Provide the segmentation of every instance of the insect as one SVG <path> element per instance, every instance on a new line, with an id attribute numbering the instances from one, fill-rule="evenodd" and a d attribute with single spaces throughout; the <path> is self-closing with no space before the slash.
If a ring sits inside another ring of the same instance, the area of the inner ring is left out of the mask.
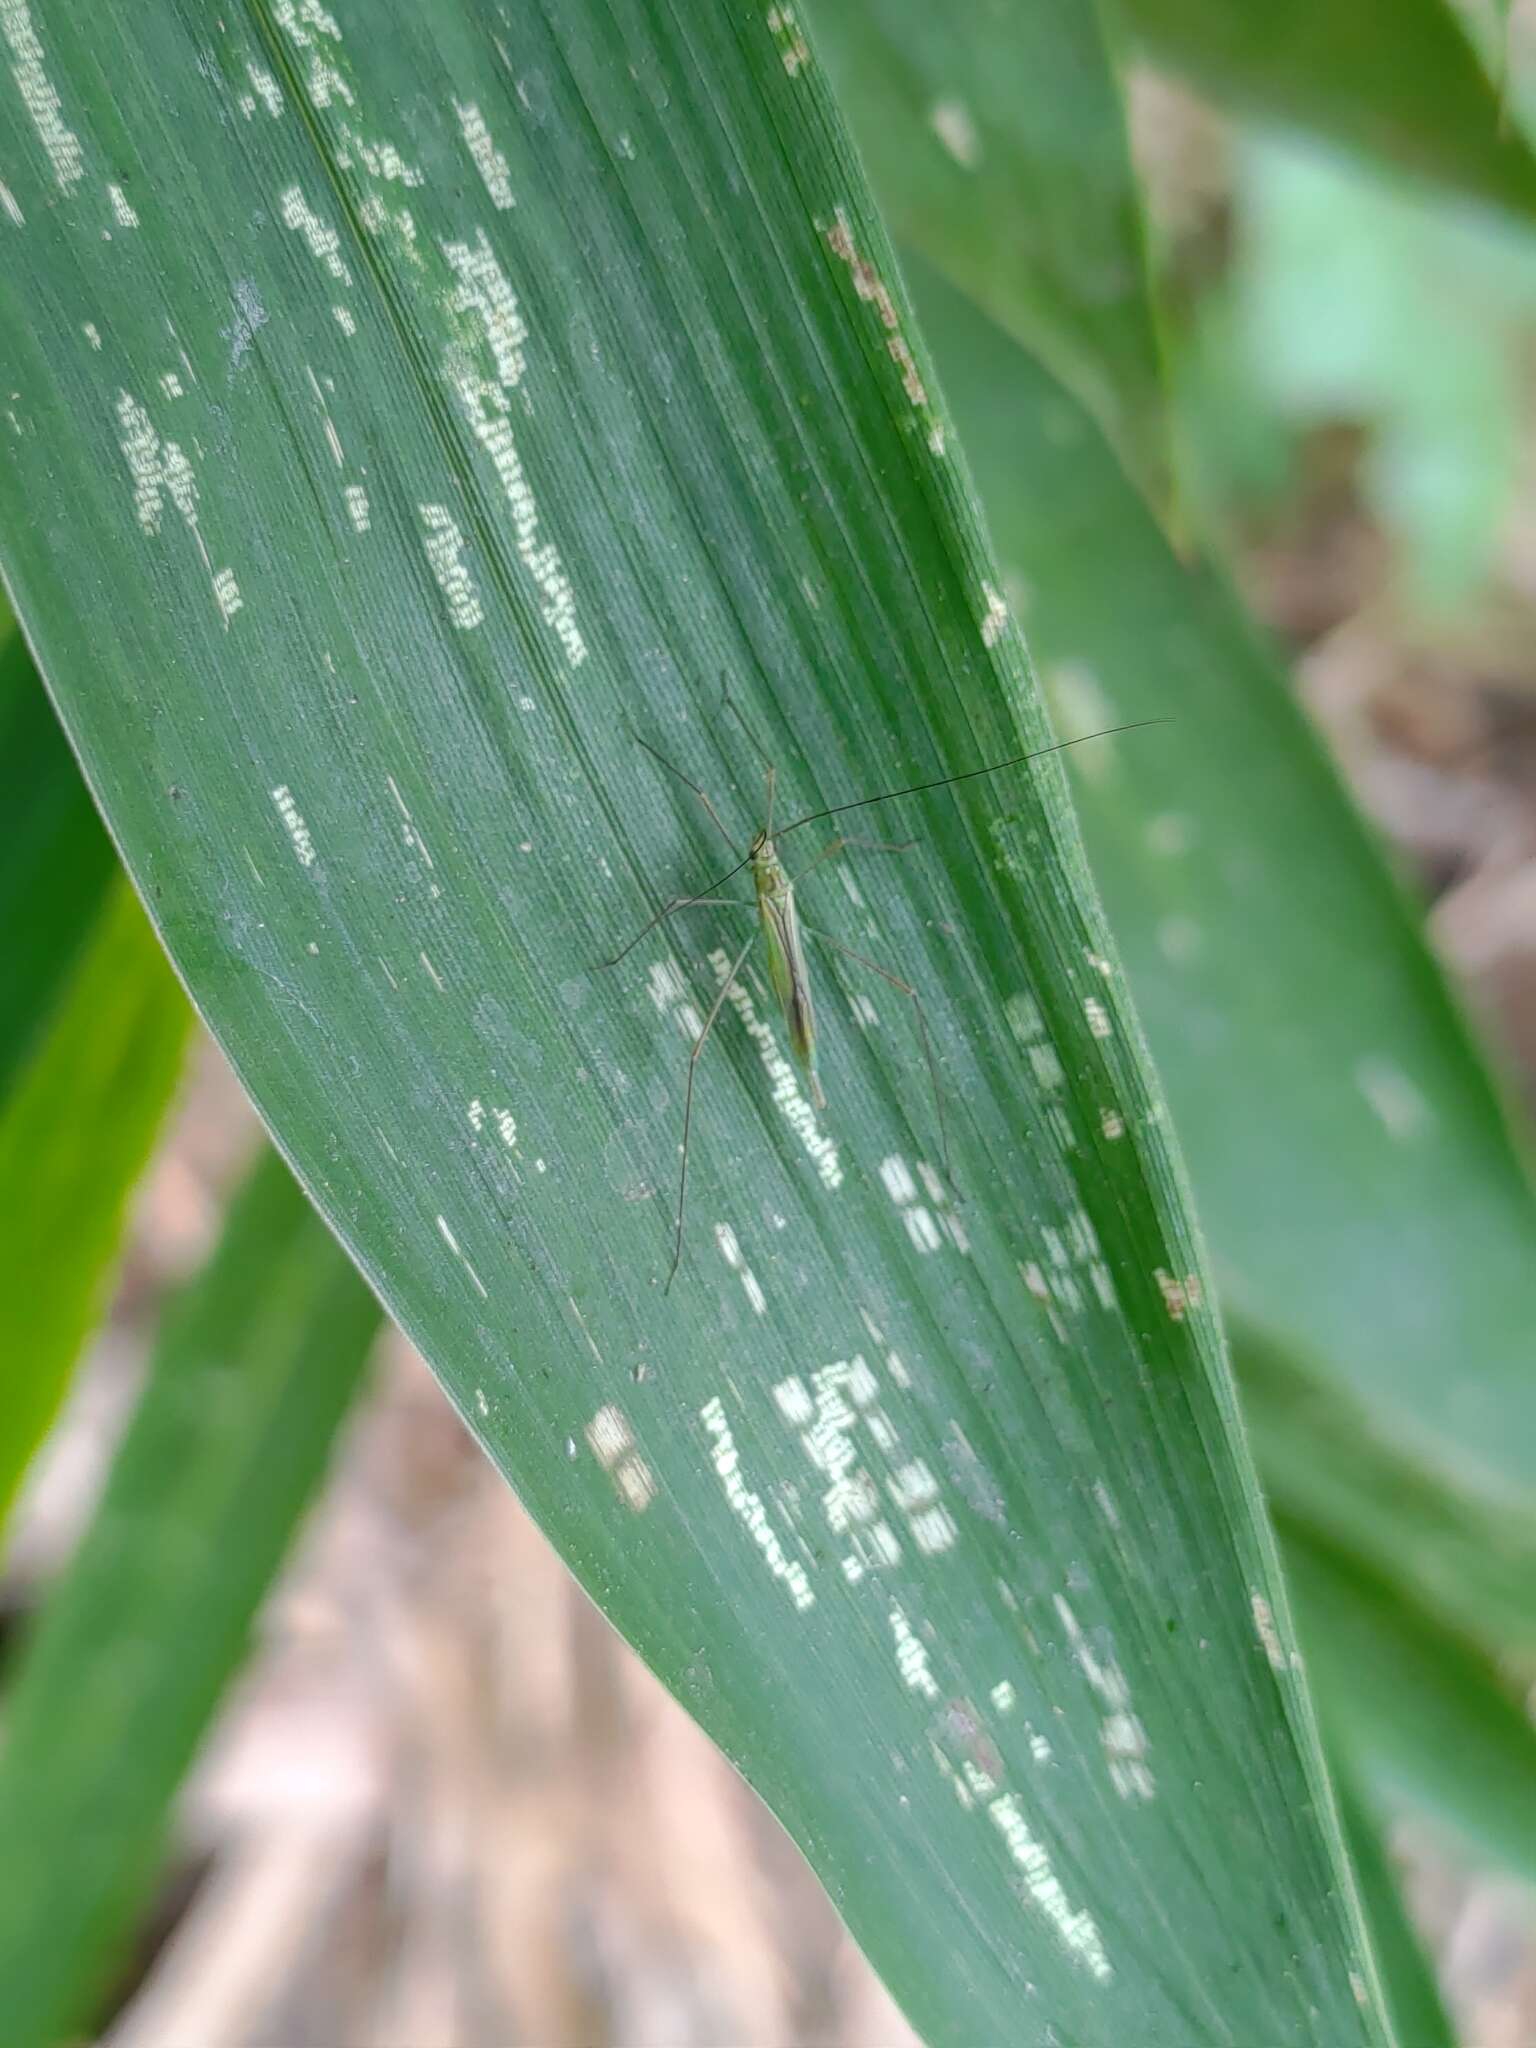
<path id="1" fill-rule="evenodd" d="M 997 773 L 1090 740 L 1166 722 L 1160 719 L 1142 720 L 1075 737 L 972 770 L 818 810 L 775 829 L 776 766 L 728 694 L 722 700 L 765 765 L 764 821 L 743 856 L 707 792 L 637 733 L 637 743 L 699 799 L 712 823 L 738 856 L 734 866 L 708 884 L 703 893 L 675 898 L 662 907 L 604 967 L 615 967 L 657 926 L 680 911 L 707 907 L 757 911 L 757 926 L 733 959 L 690 1050 L 686 1085 L 673 1254 L 664 1291 L 669 1291 L 682 1259 L 691 1129 L 697 1064 L 727 997 L 750 952 L 761 939 L 766 949 L 769 981 L 785 1026 L 793 1056 L 818 1110 L 827 1107 L 816 1064 L 816 1025 L 810 973 L 802 941 L 803 934 L 878 976 L 911 1001 L 934 1095 L 944 1173 L 953 1185 L 941 1086 L 921 999 L 912 984 L 828 934 L 801 922 L 794 891 L 809 872 L 848 850 L 904 852 L 917 841 L 888 842 L 839 834 L 792 877 L 779 858 L 778 845 L 793 832 L 850 811 Z M 747 868 L 755 889 L 755 904 L 713 893 Z"/>

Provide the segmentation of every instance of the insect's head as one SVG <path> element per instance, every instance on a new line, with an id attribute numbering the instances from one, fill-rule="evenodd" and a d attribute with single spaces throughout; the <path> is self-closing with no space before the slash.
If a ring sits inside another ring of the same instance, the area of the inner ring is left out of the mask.
<path id="1" fill-rule="evenodd" d="M 771 839 L 766 829 L 759 829 L 753 838 L 748 856 L 749 860 L 755 862 L 771 858 L 773 849 Z"/>

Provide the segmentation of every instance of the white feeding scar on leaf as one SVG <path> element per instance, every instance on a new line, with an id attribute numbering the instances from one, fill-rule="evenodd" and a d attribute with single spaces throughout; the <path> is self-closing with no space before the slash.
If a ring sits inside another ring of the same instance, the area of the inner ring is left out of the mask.
<path id="1" fill-rule="evenodd" d="M 617 1404 L 608 1404 L 598 1410 L 586 1426 L 585 1434 L 588 1444 L 599 1464 L 611 1479 L 620 1500 L 635 1512 L 643 1512 L 656 1496 L 657 1482 L 650 1466 L 635 1448 L 633 1434 L 627 1419 Z"/>
<path id="2" fill-rule="evenodd" d="M 215 600 L 226 626 L 236 613 L 242 609 L 244 603 L 233 571 L 227 567 L 214 572 L 212 581 Z"/>
<path id="3" fill-rule="evenodd" d="M 1097 1981 L 1107 1981 L 1113 1974 L 1098 1927 L 1087 1909 L 1073 1909 L 1042 1844 L 1033 1836 L 1023 1816 L 1016 1794 L 1005 1794 L 987 1808 L 1012 1857 L 1023 1872 L 1026 1888 L 1074 1959 L 1084 1965 Z"/>
<path id="4" fill-rule="evenodd" d="M 916 1250 L 925 1254 L 941 1250 L 946 1238 L 962 1253 L 968 1251 L 969 1243 L 959 1219 L 946 1209 L 940 1208 L 937 1214 L 918 1199 L 920 1190 L 906 1162 L 898 1155 L 891 1155 L 881 1162 L 880 1174 L 887 1193 L 900 1211 L 909 1239 Z M 920 1162 L 917 1168 L 936 1207 L 943 1198 L 943 1183 L 927 1162 Z"/>
<path id="5" fill-rule="evenodd" d="M 423 172 L 405 159 L 395 145 L 387 141 L 375 141 L 366 137 L 350 124 L 343 123 L 342 132 L 345 142 L 345 151 L 337 158 L 342 167 L 347 167 L 347 152 L 354 154 L 370 177 L 384 183 L 398 183 L 408 188 L 420 187 L 425 181 Z"/>
<path id="6" fill-rule="evenodd" d="M 485 119 L 478 105 L 454 100 L 453 105 L 465 143 L 492 203 L 499 211 L 512 209 L 516 205 L 507 160 L 496 147 Z"/>
<path id="7" fill-rule="evenodd" d="M 1295 1660 L 1287 1656 L 1269 1601 L 1262 1592 L 1254 1591 L 1251 1596 L 1251 1610 L 1256 1632 L 1269 1665 L 1278 1673 L 1285 1672 Z"/>
<path id="8" fill-rule="evenodd" d="M 350 107 L 354 102 L 353 91 L 324 45 L 341 43 L 341 31 L 336 19 L 316 0 L 276 0 L 272 17 L 310 61 L 304 87 L 312 105 L 322 110 L 338 100 Z"/>
<path id="9" fill-rule="evenodd" d="M 275 76 L 263 65 L 250 60 L 247 64 L 247 75 L 255 96 L 262 102 L 271 118 L 279 118 L 285 109 L 281 89 Z"/>
<path id="10" fill-rule="evenodd" d="M 761 1315 L 766 1312 L 767 1304 L 763 1289 L 745 1260 L 735 1233 L 729 1224 L 717 1223 L 714 1232 L 716 1244 L 728 1267 L 738 1275 L 749 1302 L 756 1314 Z"/>
<path id="11" fill-rule="evenodd" d="M 444 1216 L 438 1215 L 436 1219 L 438 1230 L 448 1248 L 459 1262 L 482 1299 L 488 1299 L 488 1292 L 475 1269 L 462 1250 L 454 1233 Z"/>
<path id="12" fill-rule="evenodd" d="M 280 814 L 301 865 L 308 867 L 314 865 L 317 855 L 311 835 L 287 785 L 280 785 L 271 791 L 272 799 Z"/>
<path id="13" fill-rule="evenodd" d="M 738 979 L 730 984 L 727 1000 L 756 1046 L 771 1087 L 773 1103 L 785 1118 L 796 1137 L 816 1167 L 821 1184 L 830 1190 L 842 1186 L 843 1175 L 835 1142 L 819 1130 L 814 1110 L 801 1088 L 793 1065 L 781 1052 L 771 1026 L 759 1016 L 750 994 Z M 718 980 L 723 980 L 731 965 L 731 955 L 717 948 L 707 956 Z"/>
<path id="14" fill-rule="evenodd" d="M 766 25 L 777 43 L 784 68 L 791 78 L 797 77 L 811 62 L 810 49 L 798 27 L 793 10 L 789 7 L 776 5 L 769 8 L 766 17 Z"/>
<path id="15" fill-rule="evenodd" d="M 351 286 L 354 277 L 341 254 L 341 239 L 338 231 L 311 208 L 299 185 L 294 183 L 279 196 L 279 213 L 285 227 L 301 236 L 310 252 L 336 281 Z"/>
<path id="16" fill-rule="evenodd" d="M 797 1611 L 806 1611 L 815 1604 L 816 1596 L 803 1565 L 789 1557 L 779 1536 L 771 1524 L 762 1497 L 748 1488 L 742 1474 L 740 1456 L 720 1398 L 716 1395 L 699 1412 L 710 1439 L 711 1457 L 732 1513 L 741 1520 L 773 1578 L 784 1584 Z"/>
<path id="17" fill-rule="evenodd" d="M 889 1620 L 895 1644 L 898 1669 L 904 1684 L 924 1698 L 933 1701 L 940 1697 L 940 1689 L 932 1673 L 927 1650 L 915 1634 L 902 1608 L 894 1603 L 889 1612 Z"/>
<path id="18" fill-rule="evenodd" d="M 132 480 L 135 515 L 143 531 L 152 538 L 160 535 L 165 498 L 169 498 L 190 533 L 206 573 L 226 630 L 234 613 L 243 607 L 233 570 L 213 568 L 200 528 L 198 487 L 191 462 L 176 441 L 161 440 L 145 407 L 124 389 L 115 402 L 120 446 Z"/>
<path id="19" fill-rule="evenodd" d="M 65 193 L 84 176 L 84 153 L 78 137 L 64 119 L 61 97 L 48 76 L 43 47 L 26 0 L 0 0 L 0 31 L 9 47 L 13 58 L 12 73 L 23 104 L 50 163 L 59 189 Z"/>
<path id="20" fill-rule="evenodd" d="M 1067 1635 L 1072 1654 L 1092 1690 L 1107 1710 L 1100 1724 L 1101 1741 L 1113 1786 L 1124 1800 L 1151 1800 L 1155 1794 L 1155 1782 L 1147 1760 L 1148 1742 L 1143 1724 L 1132 1710 L 1129 1684 L 1113 1655 L 1096 1655 L 1066 1598 L 1056 1595 L 1053 1602 Z"/>
<path id="21" fill-rule="evenodd" d="M 526 367 L 522 349 L 529 336 L 515 295 L 483 231 L 478 231 L 473 243 L 443 242 L 443 253 L 459 282 L 449 301 L 452 311 L 475 318 L 489 347 L 498 384 L 508 393 L 520 384 Z"/>
<path id="22" fill-rule="evenodd" d="M 447 603 L 452 624 L 460 631 L 473 630 L 483 622 L 484 614 L 474 582 L 463 559 L 466 544 L 458 526 L 445 505 L 427 502 L 418 508 L 426 533 L 425 548 L 434 576 Z"/>
<path id="23" fill-rule="evenodd" d="M 555 634 L 570 668 L 581 666 L 588 651 L 577 620 L 574 591 L 556 543 L 541 537 L 541 515 L 511 427 L 511 397 L 524 378 L 527 330 L 515 296 L 482 231 L 473 242 L 444 242 L 443 252 L 458 281 L 447 302 L 465 337 L 450 344 L 444 354 L 444 374 L 460 405 L 470 432 L 490 459 L 511 512 L 514 546 L 541 599 L 540 616 Z M 491 374 L 487 376 L 475 356 L 476 347 L 489 354 Z"/>

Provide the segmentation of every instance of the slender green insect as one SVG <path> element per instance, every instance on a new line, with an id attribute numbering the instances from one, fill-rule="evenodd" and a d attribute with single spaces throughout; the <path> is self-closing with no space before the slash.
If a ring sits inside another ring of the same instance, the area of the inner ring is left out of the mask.
<path id="1" fill-rule="evenodd" d="M 1074 737 L 982 767 L 805 814 L 774 832 L 776 766 L 728 695 L 723 700 L 765 765 L 765 816 L 745 855 L 700 894 L 671 899 L 604 967 L 616 966 L 657 926 L 681 910 L 710 907 L 756 910 L 759 923 L 735 957 L 691 1047 L 686 1087 L 673 1255 L 664 1291 L 669 1291 L 680 1265 L 684 1234 L 692 1111 L 697 1064 L 729 992 L 753 947 L 761 939 L 766 949 L 769 980 L 788 1035 L 792 1053 L 818 1109 L 827 1107 L 816 1064 L 816 1025 L 809 970 L 801 932 L 883 979 L 911 1001 L 934 1095 L 943 1171 L 953 1186 L 941 1086 L 921 999 L 912 984 L 826 933 L 800 922 L 795 887 L 814 869 L 850 849 L 903 853 L 917 842 L 886 842 L 839 835 L 792 877 L 779 859 L 777 845 L 794 831 L 848 811 L 994 774 L 1087 741 L 1167 722 L 1161 719 L 1141 720 Z M 734 853 L 738 846 L 705 790 L 637 734 L 635 739 L 659 764 L 691 790 Z M 755 888 L 755 905 L 713 893 L 747 867 Z"/>

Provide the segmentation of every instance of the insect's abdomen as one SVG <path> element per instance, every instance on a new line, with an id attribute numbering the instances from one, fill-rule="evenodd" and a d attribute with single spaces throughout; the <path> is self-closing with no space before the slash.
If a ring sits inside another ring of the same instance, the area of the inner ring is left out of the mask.
<path id="1" fill-rule="evenodd" d="M 794 1059 L 807 1078 L 816 1107 L 826 1106 L 815 1065 L 815 1025 L 813 1005 L 792 892 L 781 872 L 767 888 L 759 881 L 758 896 L 770 981 L 785 1022 Z"/>
<path id="2" fill-rule="evenodd" d="M 799 1063 L 809 1073 L 814 1073 L 815 1025 L 811 998 L 807 982 L 801 977 L 794 981 L 785 1012 L 792 1048 Z"/>
<path id="3" fill-rule="evenodd" d="M 815 1059 L 815 1024 L 808 984 L 802 978 L 797 985 L 795 993 L 785 1014 L 793 1053 L 808 1082 L 813 1102 L 818 1109 L 825 1108 L 825 1098 L 817 1071 Z"/>

